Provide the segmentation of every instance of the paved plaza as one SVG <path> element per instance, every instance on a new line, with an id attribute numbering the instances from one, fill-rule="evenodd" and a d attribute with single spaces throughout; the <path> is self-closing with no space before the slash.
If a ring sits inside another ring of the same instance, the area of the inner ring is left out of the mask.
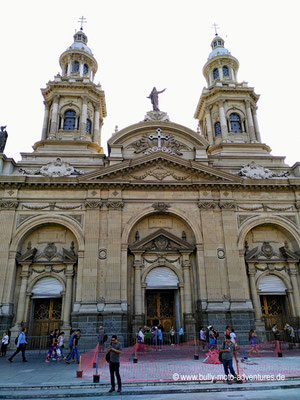
<path id="1" fill-rule="evenodd" d="M 121 374 L 123 385 L 123 392 L 121 397 L 129 398 L 136 395 L 141 400 L 144 394 L 153 398 L 176 399 L 183 392 L 189 395 L 188 399 L 194 399 L 197 392 L 197 399 L 202 393 L 207 398 L 216 398 L 223 393 L 225 397 L 237 392 L 239 398 L 259 398 L 253 396 L 253 391 L 263 391 L 268 389 L 273 392 L 270 396 L 276 398 L 275 394 L 279 390 L 284 390 L 285 398 L 297 398 L 288 396 L 296 389 L 300 389 L 300 348 L 283 350 L 283 357 L 274 356 L 274 349 L 271 345 L 261 349 L 262 358 L 252 357 L 245 360 L 239 355 L 240 374 L 245 378 L 242 384 L 236 384 L 228 385 L 221 380 L 223 373 L 223 364 L 205 364 L 206 352 L 195 348 L 200 359 L 194 359 L 195 347 L 191 345 L 183 346 L 165 346 L 160 349 L 155 347 L 140 349 L 136 352 L 134 347 L 124 349 L 121 358 Z M 21 355 L 17 355 L 11 364 L 6 358 L 0 358 L 0 399 L 24 399 L 89 398 L 106 397 L 110 386 L 108 365 L 104 358 L 104 353 L 99 353 L 96 348 L 82 354 L 80 367 L 83 372 L 82 378 L 76 378 L 76 372 L 79 366 L 75 363 L 66 364 L 62 361 L 53 361 L 45 364 L 45 354 L 40 352 L 27 351 L 28 363 L 22 363 Z M 100 377 L 100 383 L 93 383 L 93 376 L 96 372 L 95 361 L 98 355 L 98 373 Z M 132 361 L 136 354 L 138 358 L 137 364 Z M 215 397 L 208 397 L 211 392 L 215 393 Z M 261 398 L 268 398 L 266 392 Z M 109 396 L 118 396 L 117 393 Z"/>

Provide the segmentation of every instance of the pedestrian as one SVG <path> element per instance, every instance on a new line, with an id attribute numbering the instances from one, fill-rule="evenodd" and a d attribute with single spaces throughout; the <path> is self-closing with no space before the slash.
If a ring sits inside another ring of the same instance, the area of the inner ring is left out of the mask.
<path id="1" fill-rule="evenodd" d="M 69 342 L 69 346 L 73 347 L 72 348 L 72 350 L 70 354 L 66 360 L 64 361 L 68 364 L 70 364 L 70 361 L 73 355 L 74 354 L 75 354 L 77 363 L 80 361 L 78 347 L 78 343 L 81 331 L 80 329 L 77 329 L 70 338 Z"/>
<path id="2" fill-rule="evenodd" d="M 212 327 L 214 326 L 210 326 L 208 327 L 209 331 L 209 349 L 217 349 L 217 343 L 216 330 Z"/>
<path id="3" fill-rule="evenodd" d="M 4 357 L 6 356 L 6 353 L 7 347 L 9 343 L 9 337 L 7 333 L 8 332 L 4 332 L 2 337 L 1 344 L 1 356 Z"/>
<path id="4" fill-rule="evenodd" d="M 49 338 L 50 342 L 49 349 L 45 362 L 49 363 L 51 361 L 51 357 L 52 359 L 57 361 L 58 357 L 59 359 L 57 352 L 57 335 L 56 331 L 51 331 Z"/>
<path id="5" fill-rule="evenodd" d="M 202 349 L 204 350 L 206 346 L 206 331 L 204 327 L 201 327 L 200 332 L 200 344 L 202 345 Z"/>
<path id="6" fill-rule="evenodd" d="M 184 340 L 184 331 L 182 327 L 180 327 L 179 334 L 179 344 L 183 344 Z"/>
<path id="7" fill-rule="evenodd" d="M 64 358 L 63 347 L 64 349 L 64 338 L 65 332 L 60 332 L 57 339 L 57 353 L 60 360 L 63 358 Z"/>
<path id="8" fill-rule="evenodd" d="M 152 344 L 155 346 L 157 346 L 157 332 L 158 328 L 156 326 L 152 328 Z"/>
<path id="9" fill-rule="evenodd" d="M 122 347 L 120 343 L 117 339 L 117 335 L 113 335 L 112 338 L 111 346 L 108 348 L 108 352 L 110 352 L 110 358 L 109 365 L 111 381 L 111 388 L 108 393 L 115 391 L 115 378 L 115 374 L 117 379 L 118 388 L 117 392 L 121 392 L 121 379 L 119 371 L 120 365 L 120 355 L 122 352 Z"/>
<path id="10" fill-rule="evenodd" d="M 150 327 L 145 327 L 144 334 L 144 338 L 145 344 L 149 346 L 150 344 L 151 346 L 151 338 L 152 332 Z"/>
<path id="11" fill-rule="evenodd" d="M 257 335 L 254 330 L 255 329 L 250 329 L 249 334 L 249 339 L 251 347 L 249 354 L 250 357 L 255 349 L 258 356 L 258 357 L 262 357 L 261 356 L 258 350 L 257 345 Z"/>
<path id="12" fill-rule="evenodd" d="M 175 333 L 176 333 L 174 328 L 172 325 L 169 333 L 170 335 L 170 341 L 171 345 L 175 345 Z"/>
<path id="13" fill-rule="evenodd" d="M 238 351 L 238 347 L 237 343 L 236 336 L 234 329 L 232 327 L 230 335 L 231 339 L 231 341 L 235 344 L 236 348 L 236 351 Z"/>
<path id="14" fill-rule="evenodd" d="M 159 326 L 157 332 L 157 334 L 158 344 L 159 349 L 160 351 L 163 343 L 163 339 L 162 326 Z"/>
<path id="15" fill-rule="evenodd" d="M 22 354 L 22 358 L 23 362 L 27 362 L 26 355 L 25 357 L 26 343 L 27 345 L 26 336 L 26 328 L 23 328 L 20 333 L 18 337 L 17 344 L 17 348 L 16 350 L 11 357 L 8 358 L 8 361 L 11 363 L 16 354 L 18 354 L 20 351 Z"/>
<path id="16" fill-rule="evenodd" d="M 101 326 L 103 325 L 99 326 L 98 332 L 98 336 L 96 337 L 98 337 L 99 353 L 103 350 L 104 352 L 104 345 L 105 339 L 104 341 L 105 335 L 105 331 L 103 326 Z"/>
<path id="17" fill-rule="evenodd" d="M 234 355 L 237 365 L 238 363 L 235 345 L 233 344 L 229 335 L 226 336 L 226 341 L 224 342 L 223 347 L 220 351 L 222 354 L 222 361 L 226 378 L 228 384 L 231 384 L 231 380 L 229 378 L 229 371 L 237 380 L 237 376 L 234 370 L 232 362 Z"/>
<path id="18" fill-rule="evenodd" d="M 278 328 L 277 324 L 273 324 L 272 329 L 272 330 L 274 337 L 275 341 L 279 341 L 280 339 L 280 332 Z"/>

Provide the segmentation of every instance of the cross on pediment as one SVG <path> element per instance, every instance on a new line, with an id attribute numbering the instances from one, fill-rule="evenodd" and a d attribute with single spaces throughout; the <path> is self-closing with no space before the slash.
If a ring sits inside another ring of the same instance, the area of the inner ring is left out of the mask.
<path id="1" fill-rule="evenodd" d="M 151 141 L 157 139 L 158 143 L 157 145 L 158 149 L 161 149 L 162 147 L 162 141 L 165 140 L 169 140 L 169 135 L 163 135 L 160 128 L 159 127 L 156 131 L 156 135 L 154 134 L 149 135 L 149 138 Z"/>

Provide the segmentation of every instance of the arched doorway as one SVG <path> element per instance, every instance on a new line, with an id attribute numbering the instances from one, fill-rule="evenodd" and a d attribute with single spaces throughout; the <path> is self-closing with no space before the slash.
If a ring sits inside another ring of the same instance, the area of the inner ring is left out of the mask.
<path id="1" fill-rule="evenodd" d="M 169 332 L 172 326 L 178 331 L 180 327 L 180 317 L 179 294 L 178 285 L 179 287 L 179 280 L 176 274 L 168 267 L 160 266 L 152 269 L 147 275 L 145 280 L 146 288 L 146 324 L 151 327 L 160 325 L 165 332 Z"/>
<path id="2" fill-rule="evenodd" d="M 291 316 L 289 303 L 286 293 L 287 288 L 282 279 L 275 275 L 270 274 L 262 277 L 259 281 L 258 285 L 258 289 L 260 294 L 260 298 L 262 317 L 265 323 L 266 330 L 270 330 L 272 328 L 273 324 L 277 324 L 279 329 L 283 329 L 285 324 L 289 321 Z"/>
<path id="3" fill-rule="evenodd" d="M 59 329 L 61 324 L 62 310 L 62 295 L 63 287 L 59 280 L 52 277 L 44 277 L 37 281 L 31 290 L 32 298 L 31 296 L 29 331 L 31 336 L 36 337 L 46 337 L 50 331 L 53 330 Z"/>

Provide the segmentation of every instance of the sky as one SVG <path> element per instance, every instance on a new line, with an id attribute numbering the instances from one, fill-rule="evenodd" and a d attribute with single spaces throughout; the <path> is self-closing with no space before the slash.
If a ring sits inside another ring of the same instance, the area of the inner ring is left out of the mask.
<path id="1" fill-rule="evenodd" d="M 171 121 L 196 130 L 197 122 L 193 116 L 203 88 L 207 84 L 201 72 L 211 50 L 210 44 L 215 35 L 212 26 L 215 22 L 219 27 L 218 33 L 225 41 L 225 46 L 239 62 L 238 82 L 246 81 L 260 96 L 257 111 L 262 140 L 271 147 L 273 155 L 286 156 L 286 163 L 291 166 L 300 159 L 300 126 L 296 116 L 300 114 L 299 103 L 300 84 L 299 71 L 300 54 L 299 47 L 300 37 L 298 31 L 300 4 L 299 0 L 216 0 L 212 1 L 194 0 L 92 0 L 10 1 L 0 0 L 1 30 L 0 83 L 0 125 L 7 125 L 8 139 L 5 151 L 6 156 L 20 161 L 20 153 L 31 152 L 33 144 L 41 139 L 44 110 L 43 98 L 40 90 L 60 71 L 59 57 L 73 42 L 73 34 L 80 28 L 79 17 L 84 16 L 87 21 L 83 28 L 88 37 L 88 43 L 98 63 L 98 70 L 94 82 L 101 84 L 106 96 L 107 113 L 102 130 L 102 146 L 107 155 L 107 142 L 118 124 L 119 130 L 143 120 L 146 112 L 152 110 L 151 101 L 147 97 L 155 85 L 158 90 L 167 89 L 159 98 L 160 110 L 168 113 Z"/>

